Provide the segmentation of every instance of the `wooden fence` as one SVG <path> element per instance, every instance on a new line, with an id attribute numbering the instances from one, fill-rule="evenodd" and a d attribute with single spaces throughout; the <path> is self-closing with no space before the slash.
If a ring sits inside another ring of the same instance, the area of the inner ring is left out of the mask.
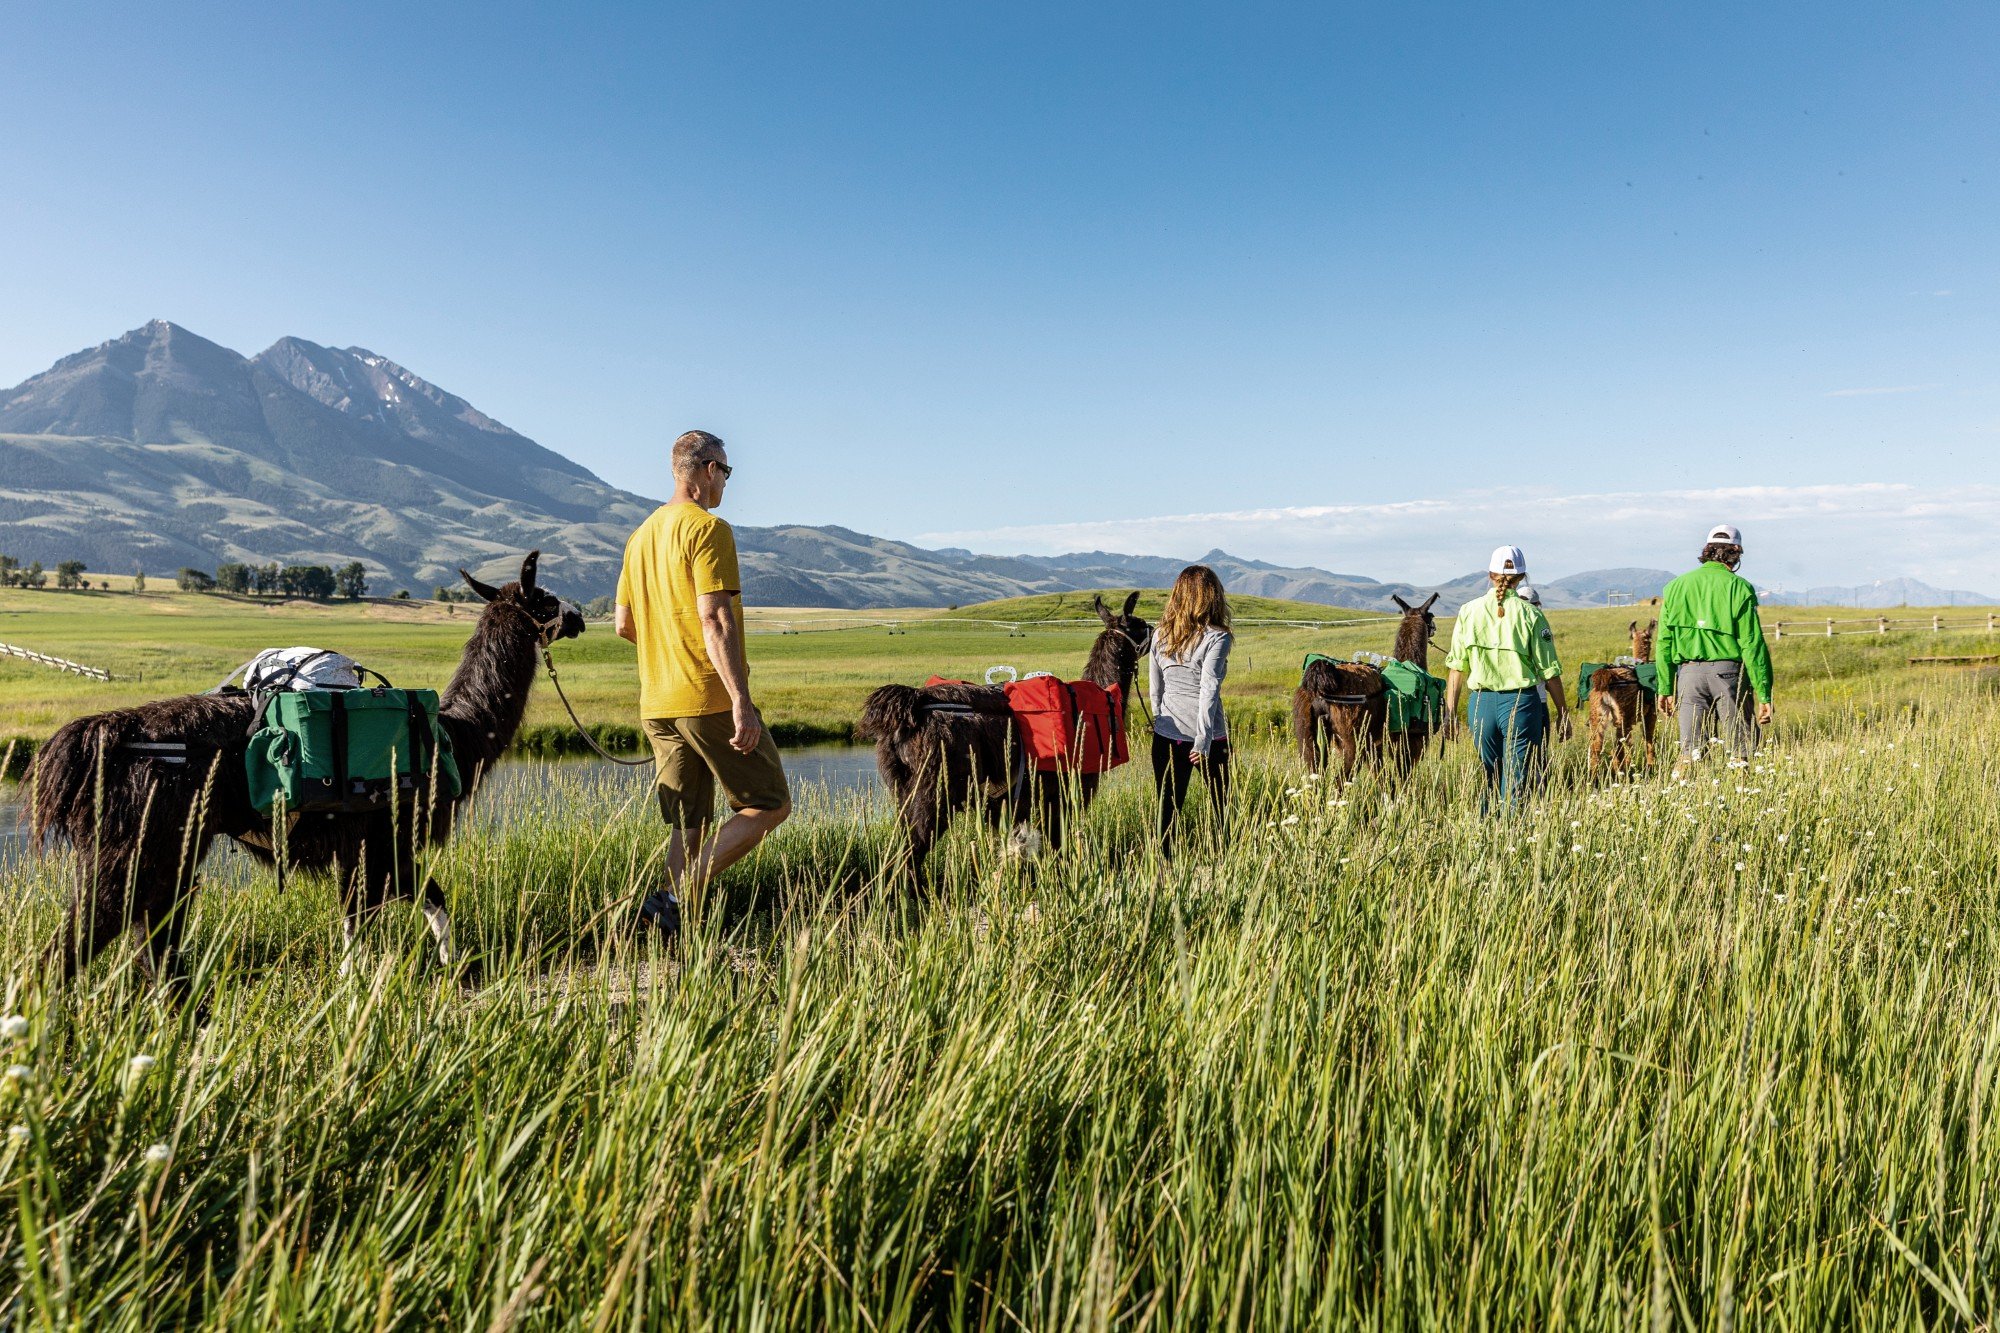
<path id="1" fill-rule="evenodd" d="M 113 678 L 108 671 L 5 643 L 0 643 L 0 654 L 102 681 L 109 681 Z"/>
<path id="2" fill-rule="evenodd" d="M 1831 618 L 1801 622 L 1779 620 L 1766 629 L 1778 640 L 1790 636 L 1831 637 L 1848 634 L 1888 635 L 1895 626 L 1940 634 L 1947 629 L 1982 629 L 1989 634 L 1995 633 L 2000 617 L 1988 612 L 1982 617 L 1951 620 L 1937 614 L 1927 617 L 1898 619 L 1885 616 L 1839 620 Z M 1839 626 L 1861 626 L 1861 628 L 1836 628 Z"/>

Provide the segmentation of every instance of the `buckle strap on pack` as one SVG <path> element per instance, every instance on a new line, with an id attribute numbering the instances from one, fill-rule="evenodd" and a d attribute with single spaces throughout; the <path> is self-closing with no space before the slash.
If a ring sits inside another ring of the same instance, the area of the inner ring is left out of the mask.
<path id="1" fill-rule="evenodd" d="M 430 733 L 429 716 L 415 691 L 406 694 L 406 707 L 408 723 L 409 768 L 410 774 L 414 778 L 429 771 L 430 761 L 426 754 L 425 746 L 429 743 L 433 755 L 435 750 L 434 739 Z"/>
<path id="2" fill-rule="evenodd" d="M 348 795 L 348 766 L 347 762 L 348 722 L 345 706 L 345 692 L 333 691 L 331 695 L 331 726 L 334 778 L 334 791 L 343 799 Z"/>

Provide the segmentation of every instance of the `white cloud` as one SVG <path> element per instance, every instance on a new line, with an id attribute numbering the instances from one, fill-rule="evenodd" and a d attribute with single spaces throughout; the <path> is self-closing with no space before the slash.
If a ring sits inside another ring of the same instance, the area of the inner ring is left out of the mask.
<path id="1" fill-rule="evenodd" d="M 1545 580 L 1588 569 L 1627 567 L 1678 569 L 1692 562 L 1710 525 L 1727 520 L 1745 529 L 1747 574 L 1764 586 L 1798 587 L 1902 576 L 2000 595 L 2000 486 L 1921 487 L 1897 482 L 1814 486 L 1762 486 L 1564 495 L 1526 488 L 1494 488 L 1384 504 L 1295 506 L 928 533 L 914 538 L 922 544 L 960 546 L 993 553 L 1052 554 L 1096 549 L 1190 559 L 1213 549 L 1284 565 L 1305 565 L 1380 578 L 1436 583 L 1481 568 L 1491 547 L 1504 541 L 1524 546 L 1536 576 Z"/>
<path id="2" fill-rule="evenodd" d="M 1828 392 L 1825 396 L 1834 398 L 1902 394 L 1921 392 L 1940 387 L 1935 384 L 1920 385 L 1890 386 L 1884 387 L 1862 387 L 1841 389 Z"/>

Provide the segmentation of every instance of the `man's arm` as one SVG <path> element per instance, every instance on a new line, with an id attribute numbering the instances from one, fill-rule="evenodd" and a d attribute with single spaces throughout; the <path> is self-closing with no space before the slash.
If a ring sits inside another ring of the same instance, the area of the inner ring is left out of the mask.
<path id="1" fill-rule="evenodd" d="M 1674 630 L 1667 614 L 1667 599 L 1663 595 L 1660 615 L 1657 622 L 1654 654 L 1656 673 L 1657 702 L 1661 712 L 1670 717 L 1675 715 L 1676 703 L 1675 698 L 1677 662 L 1674 651 Z"/>
<path id="2" fill-rule="evenodd" d="M 1759 704 L 1759 722 L 1770 721 L 1774 681 L 1770 652 L 1762 629 L 1760 612 L 1754 591 L 1746 588 L 1743 593 L 1743 604 L 1738 611 L 1735 631 L 1744 666 Z"/>
<path id="3" fill-rule="evenodd" d="M 731 699 L 735 731 L 731 747 L 744 754 L 753 751 L 761 740 L 763 728 L 749 692 L 747 662 L 744 655 L 742 636 L 734 613 L 733 602 L 737 594 L 731 591 L 699 594 L 698 609 L 705 644 L 710 660 Z"/>
<path id="4" fill-rule="evenodd" d="M 635 620 L 629 607 L 622 604 L 614 605 L 614 631 L 617 636 L 630 642 L 637 643 L 637 633 Z"/>

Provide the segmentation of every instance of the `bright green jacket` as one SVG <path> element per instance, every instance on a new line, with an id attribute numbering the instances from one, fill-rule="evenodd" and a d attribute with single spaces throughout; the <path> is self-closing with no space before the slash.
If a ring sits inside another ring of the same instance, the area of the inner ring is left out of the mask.
<path id="1" fill-rule="evenodd" d="M 1510 592 L 1504 618 L 1499 613 L 1499 599 L 1493 591 L 1461 607 L 1456 615 L 1447 663 L 1448 669 L 1465 674 L 1467 687 L 1474 690 L 1518 690 L 1561 676 L 1562 670 L 1550 628 L 1541 609 Z"/>
<path id="2" fill-rule="evenodd" d="M 1742 663 L 1759 702 L 1771 702 L 1773 675 L 1768 646 L 1764 637 L 1755 590 L 1751 584 L 1720 562 L 1709 562 L 1671 581 L 1664 590 L 1655 647 L 1655 660 L 1663 693 L 1674 692 L 1677 666 L 1688 661 L 1738 661 Z"/>

